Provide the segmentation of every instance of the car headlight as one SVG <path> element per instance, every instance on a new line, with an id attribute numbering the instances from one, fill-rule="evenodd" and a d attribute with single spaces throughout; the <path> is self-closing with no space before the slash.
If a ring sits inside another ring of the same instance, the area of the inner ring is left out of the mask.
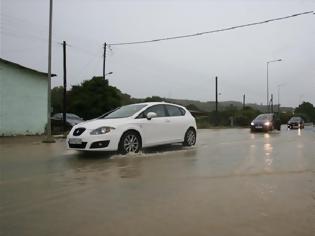
<path id="1" fill-rule="evenodd" d="M 269 126 L 270 124 L 270 122 L 268 121 L 264 123 L 265 126 Z"/>
<path id="2" fill-rule="evenodd" d="M 98 128 L 90 132 L 91 135 L 97 135 L 109 133 L 111 130 L 116 129 L 112 127 L 101 127 L 99 128 Z"/>
<path id="3" fill-rule="evenodd" d="M 251 125 L 254 126 L 254 122 L 251 122 Z"/>

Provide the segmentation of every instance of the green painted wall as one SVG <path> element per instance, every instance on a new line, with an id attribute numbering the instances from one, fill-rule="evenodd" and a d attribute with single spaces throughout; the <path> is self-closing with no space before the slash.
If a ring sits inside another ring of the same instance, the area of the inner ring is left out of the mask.
<path id="1" fill-rule="evenodd" d="M 20 68 L 14 65 L 4 63 L 0 61 L 0 135 L 3 136 L 17 135 L 36 134 L 40 134 L 44 133 L 47 120 L 47 76 L 30 70 Z"/>

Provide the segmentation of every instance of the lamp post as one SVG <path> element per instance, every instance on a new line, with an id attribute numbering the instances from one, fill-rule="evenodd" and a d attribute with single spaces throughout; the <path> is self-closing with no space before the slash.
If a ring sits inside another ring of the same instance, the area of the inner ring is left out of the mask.
<path id="1" fill-rule="evenodd" d="M 266 62 L 267 68 L 267 104 L 266 102 L 268 113 L 270 109 L 269 102 L 269 65 L 270 63 L 282 61 L 282 59 L 276 59 L 278 60 L 274 60 L 268 61 Z"/>

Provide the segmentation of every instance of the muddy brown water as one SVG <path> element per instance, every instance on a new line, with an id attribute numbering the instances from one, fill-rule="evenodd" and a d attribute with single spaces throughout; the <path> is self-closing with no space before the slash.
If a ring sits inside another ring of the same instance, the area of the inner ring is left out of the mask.
<path id="1" fill-rule="evenodd" d="M 0 138 L 0 235 L 133 235 L 137 236 L 146 235 L 241 235 L 275 235 L 279 236 L 300 235 L 310 236 L 315 235 L 315 132 L 310 126 L 303 130 L 287 130 L 283 128 L 281 132 L 251 134 L 248 129 L 199 130 L 197 147 L 183 148 L 180 144 L 148 149 L 141 154 L 122 156 L 112 153 L 95 153 L 83 154 L 65 149 L 64 140 L 59 140 L 54 144 L 43 144 L 40 137 Z"/>

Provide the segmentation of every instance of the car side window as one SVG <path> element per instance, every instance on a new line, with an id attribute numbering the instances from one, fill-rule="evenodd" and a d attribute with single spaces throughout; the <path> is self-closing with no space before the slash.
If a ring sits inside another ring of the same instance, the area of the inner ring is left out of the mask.
<path id="1" fill-rule="evenodd" d="M 166 105 L 166 108 L 169 116 L 181 116 L 183 115 L 181 111 L 178 107 L 171 105 Z"/>
<path id="2" fill-rule="evenodd" d="M 146 116 L 149 112 L 153 112 L 157 114 L 157 117 L 164 117 L 166 116 L 166 112 L 164 106 L 165 105 L 156 105 L 152 106 L 146 109 L 139 117 L 140 118 L 145 118 Z"/>

